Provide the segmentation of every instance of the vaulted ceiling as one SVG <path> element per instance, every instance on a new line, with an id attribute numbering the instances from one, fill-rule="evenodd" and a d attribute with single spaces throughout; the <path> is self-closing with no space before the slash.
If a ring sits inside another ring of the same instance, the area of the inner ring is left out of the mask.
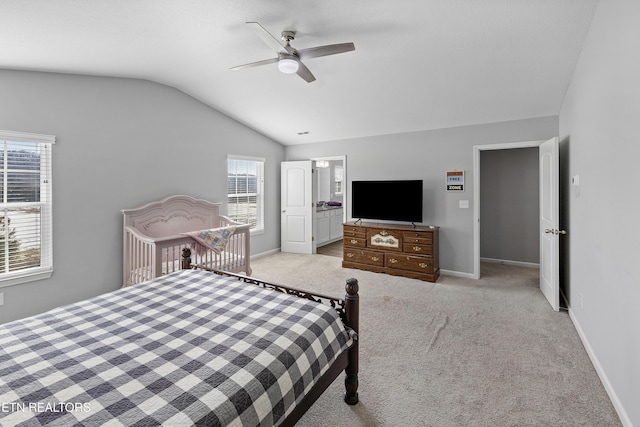
<path id="1" fill-rule="evenodd" d="M 276 1 L 242 0 L 0 0 L 0 68 L 148 79 L 177 88 L 244 124 L 286 145 L 398 133 L 556 115 L 559 111 L 598 0 L 361 0 L 339 1 L 282 0 Z M 292 46 L 298 49 L 353 41 L 356 51 L 304 60 L 317 80 L 309 84 L 295 74 L 282 74 L 275 63 L 231 72 L 233 66 L 276 57 L 276 52 L 255 35 L 247 21 L 256 21 L 277 38 L 284 29 L 297 31 Z"/>

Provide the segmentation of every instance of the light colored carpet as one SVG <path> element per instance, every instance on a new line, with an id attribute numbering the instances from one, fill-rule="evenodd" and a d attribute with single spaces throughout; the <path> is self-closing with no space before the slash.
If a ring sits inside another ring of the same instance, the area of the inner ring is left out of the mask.
<path id="1" fill-rule="evenodd" d="M 252 261 L 253 276 L 266 280 L 343 297 L 345 280 L 351 276 L 359 280 L 361 298 L 359 404 L 350 407 L 342 402 L 344 375 L 337 379 L 299 422 L 299 426 L 617 426 L 620 422 L 567 314 L 553 312 L 538 288 L 538 270 L 495 264 L 483 264 L 482 279 L 474 280 L 442 276 L 436 284 L 340 267 L 342 259 L 330 256 L 279 253 Z"/>

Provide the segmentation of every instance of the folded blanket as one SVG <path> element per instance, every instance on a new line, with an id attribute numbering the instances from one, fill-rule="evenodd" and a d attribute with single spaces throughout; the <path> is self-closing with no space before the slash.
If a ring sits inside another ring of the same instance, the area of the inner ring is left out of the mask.
<path id="1" fill-rule="evenodd" d="M 223 251 L 232 235 L 235 233 L 236 227 L 234 226 L 228 226 L 205 230 L 182 233 L 181 234 L 188 236 L 219 254 L 222 250 Z"/>

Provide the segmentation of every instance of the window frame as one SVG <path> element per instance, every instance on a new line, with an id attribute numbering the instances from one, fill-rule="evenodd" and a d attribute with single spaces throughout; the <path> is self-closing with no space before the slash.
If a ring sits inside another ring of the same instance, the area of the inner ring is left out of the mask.
<path id="1" fill-rule="evenodd" d="M 50 278 L 53 272 L 53 256 L 52 205 L 52 147 L 55 143 L 55 136 L 39 134 L 0 130 L 0 147 L 4 151 L 6 142 L 15 142 L 39 145 L 45 154 L 43 168 L 41 156 L 40 183 L 40 201 L 35 203 L 41 207 L 41 221 L 38 235 L 40 239 L 40 266 L 27 268 L 20 270 L 8 272 L 0 272 L 0 288 Z M 4 202 L 4 189 L 0 200 L 0 210 L 9 209 L 13 206 L 11 202 Z M 3 174 L 8 173 L 3 164 L 2 168 Z M 14 206 L 25 202 L 15 202 Z M 5 187 L 9 181 L 5 180 Z"/>
<path id="2" fill-rule="evenodd" d="M 250 234 L 253 235 L 261 234 L 265 233 L 264 206 L 265 201 L 264 194 L 265 164 L 267 160 L 265 158 L 235 155 L 227 155 L 227 214 L 232 220 L 237 221 L 233 216 L 229 214 L 231 202 L 229 201 L 230 197 L 228 179 L 230 171 L 230 161 L 252 162 L 257 164 L 259 170 L 256 185 L 256 226 L 250 229 Z M 243 194 L 249 195 L 254 193 L 236 193 L 236 195 Z"/>
<path id="3" fill-rule="evenodd" d="M 334 194 L 339 195 L 343 195 L 343 191 L 344 179 L 343 180 L 344 172 L 344 168 L 341 164 L 340 166 L 336 165 L 334 169 Z"/>

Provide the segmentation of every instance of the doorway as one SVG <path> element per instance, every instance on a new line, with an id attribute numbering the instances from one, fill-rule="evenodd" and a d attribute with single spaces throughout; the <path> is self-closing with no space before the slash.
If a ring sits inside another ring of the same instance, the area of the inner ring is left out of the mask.
<path id="1" fill-rule="evenodd" d="M 474 193 L 475 197 L 474 210 L 474 275 L 476 279 L 480 278 L 480 258 L 481 238 L 480 227 L 482 199 L 481 192 L 481 152 L 491 150 L 509 150 L 519 148 L 538 147 L 539 187 L 539 224 L 538 233 L 539 257 L 540 289 L 555 311 L 559 311 L 559 236 L 567 233 L 563 230 L 559 230 L 559 147 L 558 138 L 554 137 L 546 141 L 534 141 L 518 143 L 498 144 L 478 146 L 474 146 Z"/>
<path id="2" fill-rule="evenodd" d="M 480 192 L 482 196 L 480 207 L 480 254 L 481 262 L 495 263 L 528 267 L 539 269 L 540 261 L 539 226 L 539 147 L 480 151 Z"/>
<path id="3" fill-rule="evenodd" d="M 347 215 L 348 194 L 347 179 L 346 156 L 324 156 L 310 159 L 315 162 L 317 175 L 316 226 L 315 242 L 316 252 L 320 247 L 320 253 L 325 254 L 329 253 L 333 254 L 337 253 L 342 241 L 342 224 L 346 221 Z"/>
<path id="4" fill-rule="evenodd" d="M 342 241 L 342 225 L 346 220 L 346 212 L 348 201 L 346 166 L 346 156 L 332 156 L 330 157 L 321 157 L 300 161 L 282 161 L 281 166 L 281 252 L 288 252 L 315 254 L 319 245 Z M 326 181 L 319 186 L 318 182 L 321 175 Z"/>
<path id="5" fill-rule="evenodd" d="M 487 151 L 521 149 L 533 148 L 537 149 L 543 141 L 531 141 L 527 142 L 515 143 L 495 144 L 476 146 L 474 148 L 474 193 L 475 197 L 474 210 L 474 278 L 479 279 L 480 275 L 481 247 L 481 209 L 484 203 L 481 192 L 481 178 L 482 172 L 481 157 L 482 153 Z"/>

